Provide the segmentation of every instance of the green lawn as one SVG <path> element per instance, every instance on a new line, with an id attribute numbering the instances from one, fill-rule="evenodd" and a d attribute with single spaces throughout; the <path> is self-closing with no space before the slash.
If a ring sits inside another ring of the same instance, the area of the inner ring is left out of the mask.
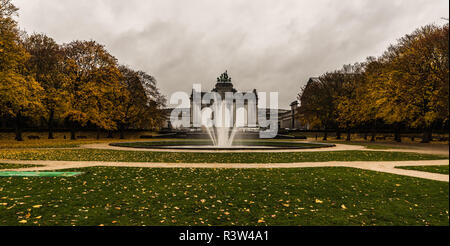
<path id="1" fill-rule="evenodd" d="M 99 143 L 104 142 L 109 142 L 112 140 L 102 140 L 84 139 L 78 140 L 60 139 L 56 139 L 48 140 L 50 139 L 28 140 L 22 141 L 8 140 L 0 140 L 0 149 L 15 149 L 38 148 L 72 148 L 77 147 L 83 144 Z M 122 140 L 117 140 L 120 141 Z"/>
<path id="2" fill-rule="evenodd" d="M 0 170 L 3 169 L 12 169 L 21 168 L 36 167 L 37 165 L 18 164 L 14 164 L 0 163 Z"/>
<path id="3" fill-rule="evenodd" d="M 39 178 L 35 177 L 23 178 L 0 178 L 0 225 L 199 225 L 444 225 L 449 226 L 449 188 L 448 183 L 347 168 L 260 169 L 163 169 L 141 168 L 94 167 L 77 170 L 87 173 L 80 176 L 63 178 Z"/>
<path id="4" fill-rule="evenodd" d="M 0 150 L 0 159 L 42 160 L 95 161 L 143 162 L 150 162 L 203 163 L 211 162 L 222 163 L 278 163 L 301 162 L 347 161 L 388 161 L 448 159 L 448 157 L 442 156 L 412 153 L 363 151 L 342 151 L 326 152 L 262 153 L 199 153 L 179 152 L 175 153 L 167 152 L 124 151 L 108 150 L 82 149 L 37 149 L 35 150 Z"/>
<path id="5" fill-rule="evenodd" d="M 446 166 L 417 166 L 399 167 L 395 167 L 397 168 L 410 170 L 414 170 L 427 172 L 443 174 L 449 174 L 449 167 L 448 165 Z"/>
<path id="6" fill-rule="evenodd" d="M 325 141 L 319 140 L 316 142 L 320 143 L 337 144 L 353 145 L 362 146 L 363 146 L 367 148 L 368 149 L 377 149 L 381 150 L 394 149 L 401 149 L 408 148 L 408 146 L 401 147 L 399 146 L 395 146 L 387 144 L 379 143 L 366 142 L 356 141 L 356 142 L 340 140 L 331 140 Z"/>
<path id="7" fill-rule="evenodd" d="M 402 149 L 401 147 L 385 145 L 381 145 L 374 144 L 370 145 L 363 145 L 368 149 L 377 149 L 381 150 L 390 149 Z M 360 144 L 356 144 L 354 145 L 358 145 Z"/>

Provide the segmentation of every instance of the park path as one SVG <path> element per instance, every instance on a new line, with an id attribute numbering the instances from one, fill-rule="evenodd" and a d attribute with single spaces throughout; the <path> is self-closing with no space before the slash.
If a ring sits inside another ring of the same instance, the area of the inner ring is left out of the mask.
<path id="1" fill-rule="evenodd" d="M 400 175 L 420 178 L 440 181 L 449 182 L 449 175 L 402 169 L 395 167 L 408 166 L 424 166 L 449 165 L 449 160 L 408 161 L 367 161 L 361 162 L 357 161 L 347 162 L 313 162 L 291 163 L 163 163 L 141 162 L 112 162 L 90 161 L 63 161 L 41 160 L 0 160 L 0 163 L 17 164 L 23 164 L 40 165 L 36 167 L 15 169 L 5 169 L 1 171 L 44 171 L 91 167 L 97 166 L 118 167 L 136 167 L 159 168 L 297 168 L 320 167 L 348 167 Z M 334 144 L 337 146 L 329 148 L 288 150 L 271 150 L 271 152 L 314 152 L 347 151 L 351 150 L 362 151 L 376 151 L 399 152 L 406 152 L 428 154 L 449 155 L 447 150 L 419 149 L 368 149 L 364 146 L 358 145 Z M 134 148 L 110 146 L 109 143 L 84 144 L 76 149 L 88 149 L 118 150 L 129 151 L 147 151 L 170 152 L 263 152 L 267 152 L 263 150 L 228 150 L 224 151 L 208 150 L 181 150 L 159 149 L 150 149 Z"/>
<path id="2" fill-rule="evenodd" d="M 0 160 L 0 163 L 15 164 L 21 164 L 42 165 L 36 167 L 13 169 L 6 169 L 1 171 L 45 171 L 66 169 L 92 167 L 96 166 L 109 167 L 135 167 L 158 168 L 240 168 L 244 169 L 261 168 L 297 168 L 320 167 L 348 167 L 407 176 L 446 182 L 449 182 L 449 175 L 410 170 L 400 169 L 395 167 L 408 166 L 426 166 L 449 165 L 449 160 L 434 160 L 412 161 L 387 161 L 383 162 L 377 161 L 366 161 L 362 162 L 358 161 L 352 162 L 313 162 L 291 163 L 214 163 L 161 163 L 139 162 L 111 162 L 89 161 L 61 161 L 39 160 Z"/>
<path id="3" fill-rule="evenodd" d="M 441 155 L 445 156 L 449 156 L 449 149 L 419 149 L 413 148 L 409 149 L 403 148 L 381 149 L 369 149 L 364 146 L 359 145 L 339 144 L 335 144 L 335 147 L 324 148 L 302 149 L 273 150 L 269 152 L 319 152 L 342 151 L 371 151 L 398 152 L 403 152 L 425 154 Z M 82 145 L 77 148 L 86 149 L 116 150 L 130 151 L 159 152 L 180 152 L 203 153 L 219 153 L 223 152 L 236 153 L 248 152 L 257 153 L 266 152 L 269 150 L 222 150 L 224 151 L 216 150 L 194 150 L 172 149 L 162 149 L 140 148 L 123 147 L 113 146 L 109 145 L 109 143 L 97 143 L 93 144 L 88 144 Z M 309 141 L 304 142 L 309 144 Z"/>
<path id="4" fill-rule="evenodd" d="M 395 152 L 406 152 L 410 153 L 427 154 L 436 155 L 449 156 L 449 152 L 448 148 L 447 150 L 427 149 L 398 149 L 392 148 L 394 149 L 362 149 L 365 151 L 376 151 Z"/>

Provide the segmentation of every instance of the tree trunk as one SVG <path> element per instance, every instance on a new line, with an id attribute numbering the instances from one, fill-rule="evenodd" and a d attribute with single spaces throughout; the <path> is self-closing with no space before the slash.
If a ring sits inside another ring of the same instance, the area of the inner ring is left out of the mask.
<path id="1" fill-rule="evenodd" d="M 394 140 L 397 142 L 401 142 L 400 127 L 397 125 L 396 124 L 394 131 Z"/>
<path id="2" fill-rule="evenodd" d="M 347 136 L 346 141 L 351 141 L 351 129 L 347 129 Z"/>
<path id="3" fill-rule="evenodd" d="M 337 129 L 336 134 L 336 138 L 337 140 L 341 140 L 341 133 L 340 129 Z"/>
<path id="4" fill-rule="evenodd" d="M 108 131 L 107 138 L 113 138 L 113 132 L 112 131 Z"/>
<path id="5" fill-rule="evenodd" d="M 21 125 L 21 118 L 19 114 L 16 118 L 15 129 L 15 140 L 19 141 L 23 141 Z"/>
<path id="6" fill-rule="evenodd" d="M 97 133 L 96 138 L 97 140 L 100 139 L 100 129 L 101 128 L 97 127 Z"/>
<path id="7" fill-rule="evenodd" d="M 376 141 L 376 129 L 375 128 L 373 129 L 372 130 L 371 140 L 369 141 L 374 142 Z"/>
<path id="8" fill-rule="evenodd" d="M 432 141 L 432 132 L 431 128 L 428 128 L 424 129 L 423 135 L 421 143 L 428 143 Z"/>
<path id="9" fill-rule="evenodd" d="M 124 139 L 125 138 L 124 135 L 124 126 L 122 124 L 119 126 L 120 138 L 120 139 Z"/>
<path id="10" fill-rule="evenodd" d="M 328 132 L 326 127 L 325 129 L 323 139 L 323 141 L 327 141 L 328 136 Z"/>
<path id="11" fill-rule="evenodd" d="M 374 142 L 376 141 L 376 121 L 374 121 L 372 128 L 372 133 L 371 140 L 369 141 Z"/>
<path id="12" fill-rule="evenodd" d="M 49 116 L 48 123 L 48 139 L 54 139 L 53 130 L 53 123 L 54 115 L 54 111 L 51 111 Z"/>
<path id="13" fill-rule="evenodd" d="M 1 124 L 0 128 L 6 129 L 6 119 L 2 118 L 0 118 L 0 122 Z"/>
<path id="14" fill-rule="evenodd" d="M 364 133 L 364 137 L 363 135 L 364 140 L 367 140 L 368 136 L 368 132 L 365 128 Z"/>
<path id="15" fill-rule="evenodd" d="M 73 123 L 71 124 L 70 135 L 71 133 L 70 139 L 72 140 L 76 140 L 76 128 L 75 123 Z"/>

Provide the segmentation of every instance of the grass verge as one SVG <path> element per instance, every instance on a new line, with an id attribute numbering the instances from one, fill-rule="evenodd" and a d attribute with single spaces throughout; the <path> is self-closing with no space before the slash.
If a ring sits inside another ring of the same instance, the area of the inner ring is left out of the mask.
<path id="1" fill-rule="evenodd" d="M 255 170 L 217 169 L 162 169 L 140 168 L 95 167 L 82 169 L 85 174 L 77 177 L 57 178 L 16 178 L 1 178 L 0 217 L 0 225 L 256 225 L 449 225 L 449 187 L 447 183 L 348 168 L 259 169 Z"/>
<path id="2" fill-rule="evenodd" d="M 447 174 L 448 176 L 449 172 L 449 166 L 405 166 L 407 167 L 404 166 L 400 167 L 395 167 L 397 168 L 409 170 L 414 170 L 428 172 L 432 173 Z"/>
<path id="3" fill-rule="evenodd" d="M 5 169 L 11 169 L 26 168 L 39 166 L 37 165 L 21 164 L 14 164 L 4 163 L 0 163 L 0 170 Z"/>
<path id="4" fill-rule="evenodd" d="M 352 161 L 395 161 L 418 160 L 431 160 L 446 159 L 449 157 L 435 155 L 397 152 L 355 151 L 306 152 L 295 152 L 291 153 L 287 152 L 269 153 L 203 153 L 181 152 L 162 152 L 128 151 L 85 149 L 36 149 L 34 150 L 0 150 L 0 159 L 33 160 L 54 160 L 77 161 L 106 161 L 129 162 L 160 162 L 183 163 L 279 163 L 302 162 Z"/>
<path id="5" fill-rule="evenodd" d="M 83 139 L 79 140 L 59 139 L 41 139 L 37 140 L 26 140 L 21 142 L 13 140 L 0 140 L 0 149 L 15 149 L 38 148 L 70 148 L 79 147 L 80 145 L 97 143 L 110 142 L 110 139 L 106 140 Z"/>

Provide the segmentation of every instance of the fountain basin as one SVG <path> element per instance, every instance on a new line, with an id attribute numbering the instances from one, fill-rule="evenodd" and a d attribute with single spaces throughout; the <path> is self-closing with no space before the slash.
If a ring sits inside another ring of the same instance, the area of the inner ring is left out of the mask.
<path id="1" fill-rule="evenodd" d="M 264 140 L 258 141 L 235 141 L 232 146 L 221 147 L 213 145 L 210 141 L 194 141 L 162 141 L 140 142 L 132 142 L 112 143 L 111 146 L 133 148 L 171 150 L 216 150 L 220 151 L 233 150 L 260 150 L 269 152 L 272 150 L 286 150 L 307 149 L 311 149 L 335 147 L 335 144 L 314 143 L 306 142 L 293 142 L 271 141 Z"/>

